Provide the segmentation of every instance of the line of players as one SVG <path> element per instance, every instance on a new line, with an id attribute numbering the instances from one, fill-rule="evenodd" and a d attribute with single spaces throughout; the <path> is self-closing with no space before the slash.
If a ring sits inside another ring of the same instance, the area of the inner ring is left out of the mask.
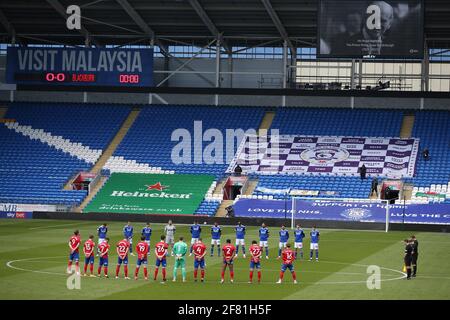
<path id="1" fill-rule="evenodd" d="M 186 274 L 185 259 L 188 249 L 183 237 L 180 237 L 178 242 L 174 243 L 175 226 L 170 222 L 165 227 L 166 236 L 161 236 L 161 241 L 154 246 L 156 259 L 154 278 L 156 281 L 160 266 L 162 270 L 163 282 L 166 282 L 166 270 L 169 245 L 173 245 L 171 256 L 175 256 L 173 275 L 173 281 L 176 281 L 177 270 L 181 269 L 183 282 L 186 282 Z M 246 227 L 239 222 L 235 228 L 236 234 L 236 246 L 232 246 L 230 238 L 226 240 L 226 244 L 220 250 L 220 242 L 222 229 L 216 222 L 211 228 L 211 258 L 214 254 L 214 246 L 217 245 L 218 256 L 223 252 L 223 261 L 221 275 L 221 283 L 223 283 L 227 266 L 230 273 L 230 282 L 234 281 L 233 261 L 238 255 L 240 245 L 242 249 L 243 255 L 245 259 L 245 239 Z M 296 276 L 292 263 L 297 259 L 297 249 L 300 249 L 300 257 L 303 258 L 303 241 L 305 234 L 301 226 L 297 225 L 294 231 L 295 242 L 293 251 L 288 241 L 289 237 L 289 232 L 283 224 L 279 232 L 279 248 L 277 260 L 282 258 L 283 262 L 278 283 L 282 281 L 285 271 L 289 269 L 293 277 L 294 283 L 297 283 Z M 202 229 L 198 223 L 194 222 L 190 229 L 191 237 L 190 256 L 194 253 L 194 280 L 197 281 L 198 269 L 201 269 L 201 281 L 204 282 L 205 270 L 205 258 L 207 249 L 200 236 Z M 269 230 L 263 222 L 259 232 L 260 244 L 253 240 L 249 250 L 251 255 L 250 264 L 249 284 L 253 279 L 253 273 L 256 268 L 258 275 L 258 282 L 261 282 L 261 258 L 264 247 L 267 260 L 269 252 L 268 248 Z M 128 274 L 128 254 L 134 255 L 132 243 L 134 230 L 129 221 L 123 228 L 124 238 L 115 245 L 118 256 L 118 262 L 116 268 L 116 277 L 118 279 L 121 265 L 124 265 L 125 279 L 129 279 Z M 142 230 L 140 241 L 136 246 L 138 257 L 134 276 L 137 280 L 140 267 L 143 266 L 144 279 L 148 280 L 147 262 L 150 249 L 150 238 L 153 231 L 148 223 Z M 105 277 L 108 277 L 108 257 L 110 246 L 107 235 L 108 229 L 107 224 L 103 224 L 97 228 L 98 236 L 98 243 L 97 254 L 100 258 L 97 276 L 101 276 L 102 267 Z M 75 270 L 79 275 L 79 247 L 81 242 L 80 233 L 77 229 L 69 241 L 70 254 L 67 273 L 71 273 L 72 265 L 75 261 Z M 87 268 L 90 267 L 90 277 L 96 277 L 93 272 L 94 262 L 94 253 L 95 245 L 92 234 L 82 247 L 85 257 L 84 276 L 87 276 Z M 311 231 L 310 262 L 313 257 L 313 251 L 316 251 L 316 261 L 318 261 L 318 245 L 320 234 L 315 225 Z"/>

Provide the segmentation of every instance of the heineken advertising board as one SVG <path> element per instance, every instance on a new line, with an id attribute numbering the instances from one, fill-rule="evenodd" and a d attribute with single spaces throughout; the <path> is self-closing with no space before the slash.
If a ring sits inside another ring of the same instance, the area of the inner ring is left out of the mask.
<path id="1" fill-rule="evenodd" d="M 194 214 L 204 197 L 215 177 L 210 175 L 180 175 L 152 174 L 113 173 L 106 183 L 103 187 L 83 212 L 104 212 L 127 213 L 158 214 Z"/>

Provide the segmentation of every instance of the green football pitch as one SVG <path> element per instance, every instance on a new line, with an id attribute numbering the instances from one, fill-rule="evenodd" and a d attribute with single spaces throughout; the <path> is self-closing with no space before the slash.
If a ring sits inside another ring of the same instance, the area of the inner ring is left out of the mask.
<path id="1" fill-rule="evenodd" d="M 81 277 L 79 289 L 68 290 L 66 269 L 68 254 L 67 242 L 74 229 L 79 229 L 84 242 L 90 233 L 95 235 L 98 222 L 49 220 L 2 220 L 0 226 L 0 299 L 203 299 L 399 299 L 450 299 L 450 234 L 420 232 L 415 234 L 420 242 L 420 253 L 417 278 L 410 281 L 405 280 L 402 271 L 403 239 L 410 236 L 410 232 L 350 231 L 321 229 L 320 261 L 296 260 L 295 267 L 299 283 L 293 284 L 291 276 L 287 271 L 283 284 L 276 284 L 281 264 L 276 258 L 278 250 L 277 228 L 271 228 L 270 259 L 262 259 L 262 283 L 247 284 L 249 259 L 244 259 L 240 253 L 235 263 L 235 284 L 228 283 L 229 273 L 224 284 L 219 284 L 220 276 L 221 258 L 206 255 L 206 283 L 193 282 L 193 257 L 187 257 L 188 282 L 175 282 L 160 283 L 161 271 L 157 282 L 153 281 L 154 259 L 153 249 L 149 258 L 149 281 L 144 281 L 141 270 L 139 280 L 125 280 L 122 273 L 120 279 L 114 279 L 117 257 L 114 244 L 121 239 L 123 223 L 116 222 L 108 223 L 113 252 L 110 256 L 109 278 L 99 278 Z M 381 271 L 380 289 L 368 289 L 368 266 L 377 265 Z M 257 240 L 257 227 L 248 227 L 246 241 L 247 247 L 253 239 Z M 234 241 L 234 228 L 226 225 L 223 229 L 222 244 L 227 237 Z M 156 243 L 164 226 L 156 223 L 153 227 L 152 244 Z M 190 240 L 188 226 L 179 225 L 176 234 Z M 203 229 L 203 238 L 209 249 L 210 241 L 210 227 L 205 225 Z M 171 281 L 173 258 L 168 257 L 168 274 Z M 309 236 L 305 240 L 305 259 L 309 254 Z M 136 257 L 130 257 L 130 272 L 134 271 Z M 143 227 L 143 223 L 134 223 L 135 233 Z M 82 267 L 84 258 L 80 257 Z M 138 240 L 135 234 L 134 243 Z"/>

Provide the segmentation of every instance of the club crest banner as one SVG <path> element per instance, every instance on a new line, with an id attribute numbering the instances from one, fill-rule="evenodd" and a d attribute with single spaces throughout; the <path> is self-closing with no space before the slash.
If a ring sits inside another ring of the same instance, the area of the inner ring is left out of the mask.
<path id="1" fill-rule="evenodd" d="M 279 173 L 288 174 L 337 175 L 358 175 L 358 170 L 363 164 L 366 166 L 367 176 L 377 176 L 395 178 L 410 177 L 414 176 L 419 144 L 419 139 L 412 138 L 406 139 L 396 138 L 362 137 L 314 136 L 286 135 L 274 136 L 259 136 L 247 135 L 242 141 L 233 160 L 226 172 L 232 173 L 238 163 L 242 168 L 244 173 L 271 174 Z"/>

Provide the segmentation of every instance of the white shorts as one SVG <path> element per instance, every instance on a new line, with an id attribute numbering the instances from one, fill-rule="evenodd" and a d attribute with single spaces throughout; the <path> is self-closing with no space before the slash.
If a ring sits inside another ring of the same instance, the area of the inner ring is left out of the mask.
<path id="1" fill-rule="evenodd" d="M 294 244 L 294 248 L 298 248 L 302 249 L 303 247 L 303 243 L 301 242 L 295 242 Z"/>
<path id="2" fill-rule="evenodd" d="M 261 247 L 268 247 L 268 241 L 260 241 L 259 244 Z"/>
<path id="3" fill-rule="evenodd" d="M 311 243 L 310 246 L 310 250 L 318 250 L 319 248 L 319 244 L 317 243 Z"/>
<path id="4" fill-rule="evenodd" d="M 149 246 L 150 248 L 150 240 L 145 240 L 145 244 L 146 242 Z"/>
<path id="5" fill-rule="evenodd" d="M 174 237 L 172 236 L 167 236 L 166 238 L 166 242 L 169 244 L 173 244 L 174 242 Z"/>
<path id="6" fill-rule="evenodd" d="M 105 238 L 99 238 L 98 240 L 98 244 L 100 244 L 104 242 L 105 240 Z"/>
<path id="7" fill-rule="evenodd" d="M 220 239 L 212 239 L 211 241 L 211 245 L 220 245 Z"/>
<path id="8" fill-rule="evenodd" d="M 287 243 L 288 242 L 279 242 L 279 248 L 285 248 Z"/>
<path id="9" fill-rule="evenodd" d="M 245 244 L 245 240 L 243 239 L 236 239 L 236 245 L 240 245 L 244 246 Z"/>
<path id="10" fill-rule="evenodd" d="M 199 238 L 192 238 L 191 241 L 191 245 L 192 245 L 198 242 Z"/>

